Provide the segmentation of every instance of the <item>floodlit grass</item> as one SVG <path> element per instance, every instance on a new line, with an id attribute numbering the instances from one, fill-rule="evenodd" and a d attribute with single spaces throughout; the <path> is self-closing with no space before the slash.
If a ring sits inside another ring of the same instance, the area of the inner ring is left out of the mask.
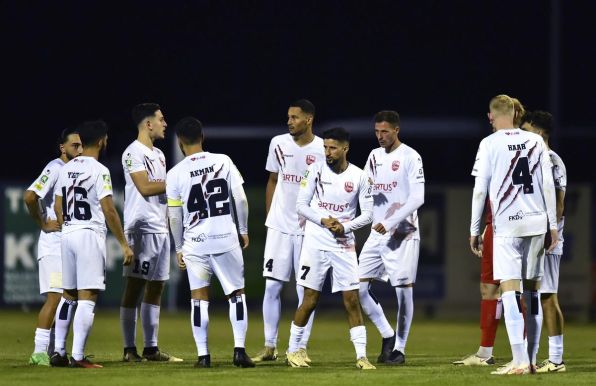
<path id="1" fill-rule="evenodd" d="M 355 356 L 343 310 L 328 310 L 317 315 L 308 353 L 313 361 L 311 369 L 289 369 L 281 358 L 276 362 L 263 364 L 254 369 L 239 369 L 231 365 L 233 341 L 226 308 L 210 310 L 210 345 L 213 369 L 195 369 L 196 351 L 191 331 L 189 312 L 173 313 L 162 312 L 160 335 L 160 348 L 184 359 L 182 364 L 154 363 L 121 363 L 121 340 L 118 313 L 107 310 L 98 309 L 86 352 L 95 355 L 93 360 L 104 365 L 102 370 L 30 367 L 27 362 L 32 349 L 36 314 L 2 310 L 0 314 L 0 383 L 4 385 L 99 385 L 103 386 L 120 385 L 244 385 L 351 385 L 386 384 L 397 385 L 426 384 L 459 385 L 470 384 L 596 384 L 596 326 L 587 324 L 568 324 L 565 338 L 565 357 L 568 373 L 515 377 L 502 377 L 489 375 L 494 367 L 468 368 L 452 366 L 451 362 L 478 349 L 479 329 L 474 322 L 450 322 L 414 319 L 406 354 L 406 365 L 398 367 L 378 366 L 377 370 L 363 372 L 355 368 Z M 246 350 L 252 355 L 262 348 L 263 339 L 261 314 L 253 311 L 250 315 Z M 501 323 L 495 350 L 496 360 L 501 364 L 509 361 L 510 355 L 504 324 Z M 369 359 L 374 363 L 380 347 L 380 338 L 374 326 L 367 322 Z M 289 315 L 285 315 L 280 326 L 280 355 L 286 350 L 289 331 Z M 539 359 L 544 359 L 547 352 L 547 342 L 543 336 Z M 138 345 L 142 350 L 142 342 L 139 330 Z"/>

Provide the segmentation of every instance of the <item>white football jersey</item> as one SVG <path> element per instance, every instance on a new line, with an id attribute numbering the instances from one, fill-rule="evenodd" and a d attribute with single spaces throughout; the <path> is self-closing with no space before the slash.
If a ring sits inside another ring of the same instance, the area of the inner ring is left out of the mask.
<path id="1" fill-rule="evenodd" d="M 300 182 L 309 165 L 325 159 L 323 140 L 316 135 L 312 142 L 302 147 L 298 146 L 290 134 L 274 136 L 270 143 L 266 166 L 266 171 L 278 173 L 278 179 L 265 225 L 286 234 L 299 235 L 303 234 L 305 220 L 299 217 L 296 211 L 296 201 L 298 194 Z"/>
<path id="2" fill-rule="evenodd" d="M 366 175 L 361 169 L 352 164 L 342 173 L 338 174 L 331 170 L 325 162 L 317 162 L 308 168 L 300 184 L 300 188 L 297 200 L 306 203 L 310 203 L 310 207 L 317 215 L 317 224 L 307 220 L 305 227 L 303 244 L 315 249 L 330 251 L 343 251 L 348 250 L 355 251 L 355 240 L 353 231 L 342 236 L 338 237 L 319 223 L 321 218 L 333 217 L 344 223 L 353 220 L 356 216 L 358 203 L 361 208 L 372 208 L 372 200 L 370 184 Z"/>
<path id="3" fill-rule="evenodd" d="M 48 163 L 41 174 L 27 190 L 33 191 L 39 197 L 40 203 L 40 212 L 41 216 L 45 221 L 52 220 L 56 220 L 56 216 L 54 210 L 54 187 L 58 179 L 61 168 L 64 166 L 64 162 L 58 157 Z M 37 257 L 38 261 L 43 256 L 59 254 L 61 237 L 61 232 L 52 232 L 48 233 L 41 231 L 38 242 Z"/>
<path id="4" fill-rule="evenodd" d="M 544 183 L 543 178 L 548 173 L 552 174 L 552 165 L 544 141 L 539 135 L 518 129 L 511 129 L 497 131 L 482 140 L 479 147 L 472 173 L 473 176 L 489 179 L 489 196 L 493 218 L 493 227 L 495 236 L 508 237 L 520 237 L 544 234 L 547 230 L 547 217 L 544 190 L 551 189 L 550 193 L 554 198 L 554 187 L 551 176 L 546 182 L 550 181 L 550 185 Z"/>
<path id="5" fill-rule="evenodd" d="M 227 155 L 204 152 L 189 155 L 167 173 L 166 190 L 168 200 L 181 201 L 183 209 L 184 243 L 183 250 L 190 250 L 200 255 L 215 254 L 229 251 L 239 246 L 238 236 L 235 223 L 232 216 L 233 206 L 231 199 L 231 190 L 243 184 L 243 179 L 233 162 Z"/>
<path id="6" fill-rule="evenodd" d="M 165 158 L 161 150 L 155 147 L 151 149 L 146 146 L 139 141 L 136 140 L 127 147 L 122 156 L 122 163 L 124 171 L 125 181 L 124 224 L 124 231 L 129 232 L 152 233 L 167 233 L 167 202 L 165 193 L 158 195 L 148 197 L 144 197 L 137 189 L 130 175 L 132 173 L 146 170 L 149 181 L 165 182 L 166 176 L 166 167 Z"/>
<path id="7" fill-rule="evenodd" d="M 86 156 L 80 156 L 70 161 L 61 169 L 59 179 L 55 188 L 55 195 L 61 197 L 62 201 L 64 223 L 62 229 L 62 233 L 67 233 L 80 229 L 93 229 L 104 233 L 107 232 L 105 217 L 100 204 L 100 200 L 113 194 L 111 178 L 109 170 L 94 158 Z"/>
<path id="8" fill-rule="evenodd" d="M 566 168 L 560 156 L 553 151 L 549 149 L 549 155 L 551 160 L 553 173 L 553 177 L 555 188 L 555 190 L 566 191 L 567 181 L 567 177 Z M 563 242 L 564 244 L 563 231 L 565 218 L 563 214 L 560 221 L 559 220 L 557 224 L 558 231 L 559 241 L 552 252 L 552 254 L 561 255 L 563 254 Z"/>
<path id="9" fill-rule="evenodd" d="M 373 209 L 373 225 L 388 219 L 400 208 L 405 204 L 410 193 L 410 185 L 420 183 L 425 183 L 425 179 L 422 160 L 419 154 L 412 148 L 402 142 L 396 149 L 389 153 L 382 147 L 372 150 L 368 158 L 365 169 L 372 182 L 372 192 L 374 204 Z M 387 229 L 385 237 L 389 238 L 397 228 L 408 232 L 414 227 L 414 231 L 409 234 L 409 239 L 420 239 L 417 209 L 394 229 Z M 380 236 L 376 231 L 371 230 L 372 234 Z"/>

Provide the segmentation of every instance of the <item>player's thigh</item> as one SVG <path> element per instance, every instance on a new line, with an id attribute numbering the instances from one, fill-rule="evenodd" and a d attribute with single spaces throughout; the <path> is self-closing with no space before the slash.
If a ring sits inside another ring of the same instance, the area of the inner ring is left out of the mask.
<path id="1" fill-rule="evenodd" d="M 509 280 L 521 280 L 522 276 L 523 238 L 515 237 L 503 237 L 495 236 L 493 239 L 493 275 L 495 280 L 500 280 L 501 282 Z"/>
<path id="2" fill-rule="evenodd" d="M 523 237 L 522 275 L 523 274 L 522 278 L 530 280 L 540 280 L 543 275 L 544 267 L 544 256 L 545 252 L 544 245 L 545 234 L 540 235 Z"/>
<path id="3" fill-rule="evenodd" d="M 381 256 L 382 240 L 370 236 L 366 241 L 362 249 L 358 258 L 358 274 L 360 279 L 371 279 L 386 280 L 385 269 Z"/>
<path id="4" fill-rule="evenodd" d="M 75 232 L 63 233 L 61 241 L 61 250 L 62 272 L 62 289 L 76 289 L 76 283 L 77 279 L 76 270 L 77 265 L 76 258 L 76 251 L 86 247 L 81 244 Z"/>
<path id="5" fill-rule="evenodd" d="M 210 286 L 211 278 L 213 272 L 210 261 L 210 255 L 202 255 L 184 250 L 183 259 L 184 263 L 185 261 L 188 280 L 191 291 Z"/>
<path id="6" fill-rule="evenodd" d="M 264 255 L 263 276 L 286 282 L 289 281 L 294 263 L 295 247 L 296 249 L 295 240 L 296 236 L 283 233 L 268 227 L 266 239 Z"/>
<path id="7" fill-rule="evenodd" d="M 540 285 L 540 293 L 558 293 L 558 288 L 560 267 L 561 255 L 551 254 L 546 254 L 544 258 L 544 267 L 543 274 Z"/>
<path id="8" fill-rule="evenodd" d="M 212 269 L 219 281 L 225 294 L 229 295 L 235 291 L 244 288 L 244 265 L 242 253 L 242 250 L 239 246 L 230 251 L 219 254 L 210 255 Z"/>
<path id="9" fill-rule="evenodd" d="M 327 272 L 331 266 L 331 262 L 328 255 L 323 251 L 314 248 L 310 248 L 306 245 L 304 245 L 301 252 L 300 261 L 300 270 L 297 274 L 297 284 L 320 292 L 323 287 Z"/>
<path id="10" fill-rule="evenodd" d="M 75 251 L 76 269 L 76 289 L 81 290 L 86 289 L 105 290 L 106 249 L 106 238 L 105 233 L 90 229 L 82 229 L 74 232 L 78 236 L 79 248 Z"/>
<path id="11" fill-rule="evenodd" d="M 39 284 L 40 294 L 44 294 L 49 292 L 62 293 L 62 262 L 61 255 L 57 254 L 53 255 L 42 256 L 38 261 L 39 269 Z"/>
<path id="12" fill-rule="evenodd" d="M 359 277 L 357 257 L 355 251 L 342 251 L 340 252 L 326 252 L 326 255 L 331 259 L 332 273 L 332 292 L 359 290 Z"/>
<path id="13" fill-rule="evenodd" d="M 383 248 L 381 254 L 385 269 L 389 277 L 389 280 L 392 286 L 397 286 L 415 283 L 416 279 L 419 256 L 419 240 L 403 240 L 397 248 Z"/>
<path id="14" fill-rule="evenodd" d="M 123 275 L 129 277 L 134 277 L 150 281 L 164 281 L 169 279 L 170 261 L 170 243 L 168 234 L 152 233 L 148 234 L 136 233 L 127 233 L 127 240 L 134 253 L 134 259 L 131 264 L 123 267 Z"/>

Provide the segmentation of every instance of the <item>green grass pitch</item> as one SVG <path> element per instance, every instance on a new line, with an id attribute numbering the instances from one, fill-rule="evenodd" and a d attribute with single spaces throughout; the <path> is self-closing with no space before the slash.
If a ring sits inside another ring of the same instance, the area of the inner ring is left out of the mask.
<path id="1" fill-rule="evenodd" d="M 34 367 L 27 364 L 33 345 L 36 314 L 4 310 L 0 312 L 0 385 L 79 385 L 83 386 L 150 385 L 168 386 L 181 385 L 317 385 L 382 385 L 439 384 L 443 385 L 504 384 L 596 384 L 596 325 L 568 323 L 565 336 L 565 357 L 568 373 L 515 377 L 494 376 L 489 373 L 495 367 L 469 368 L 452 366 L 451 362 L 478 349 L 479 331 L 476 323 L 428 320 L 415 316 L 406 353 L 406 365 L 397 367 L 378 366 L 377 370 L 363 372 L 355 368 L 355 356 L 344 314 L 340 309 L 321 311 L 316 317 L 309 352 L 313 363 L 310 369 L 293 369 L 286 366 L 282 354 L 278 361 L 259 365 L 254 369 L 238 369 L 231 364 L 233 341 L 226 308 L 211 310 L 209 337 L 213 368 L 209 369 L 195 369 L 196 351 L 191 331 L 189 312 L 162 313 L 160 331 L 160 348 L 185 359 L 181 364 L 155 363 L 122 363 L 119 318 L 116 311 L 98 309 L 94 326 L 87 344 L 87 353 L 95 355 L 93 360 L 104 365 L 103 369 L 81 369 Z M 251 355 L 260 350 L 263 342 L 261 312 L 253 311 L 249 316 L 247 351 Z M 510 354 L 504 323 L 500 324 L 495 351 L 497 362 L 501 364 L 509 360 Z M 367 322 L 369 359 L 374 363 L 380 347 L 380 338 L 374 326 Z M 286 349 L 289 332 L 290 314 L 282 318 L 280 329 L 280 355 Z M 547 352 L 547 342 L 543 335 L 540 351 L 539 360 L 544 359 Z M 139 330 L 138 345 L 143 346 Z M 66 349 L 70 351 L 70 339 Z"/>

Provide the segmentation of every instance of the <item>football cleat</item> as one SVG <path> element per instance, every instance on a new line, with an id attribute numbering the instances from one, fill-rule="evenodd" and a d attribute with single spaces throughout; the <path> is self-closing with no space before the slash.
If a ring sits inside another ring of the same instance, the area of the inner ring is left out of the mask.
<path id="1" fill-rule="evenodd" d="M 368 359 L 366 357 L 362 357 L 358 359 L 356 363 L 356 367 L 359 369 L 365 370 L 369 370 L 376 369 L 376 367 L 370 363 Z"/>
<path id="2" fill-rule="evenodd" d="M 69 360 L 67 356 L 67 355 L 62 356 L 59 352 L 53 352 L 51 356 L 50 357 L 50 365 L 54 367 L 67 367 L 69 364 Z"/>
<path id="3" fill-rule="evenodd" d="M 389 357 L 394 349 L 396 336 L 394 332 L 394 335 L 391 337 L 382 339 L 382 345 L 381 352 L 377 359 L 377 363 L 385 363 L 385 362 Z"/>
<path id="4" fill-rule="evenodd" d="M 199 368 L 210 368 L 211 366 L 211 359 L 210 354 L 206 354 L 208 355 L 199 356 L 197 361 L 194 365 L 194 367 Z"/>
<path id="5" fill-rule="evenodd" d="M 78 361 L 71 357 L 69 367 L 74 368 L 103 368 L 103 366 L 98 364 L 93 363 L 89 360 L 90 356 L 86 356 L 82 358 L 84 359 Z"/>
<path id="6" fill-rule="evenodd" d="M 168 362 L 183 362 L 183 359 L 175 357 L 165 352 L 161 351 L 156 347 L 151 348 L 144 348 L 143 352 L 142 357 L 149 361 Z"/>
<path id="7" fill-rule="evenodd" d="M 452 362 L 454 365 L 475 366 L 485 366 L 494 365 L 495 363 L 494 357 L 492 356 L 488 358 L 482 358 L 477 355 L 477 354 L 472 354 L 460 360 Z"/>
<path id="8" fill-rule="evenodd" d="M 36 353 L 32 353 L 29 359 L 29 364 L 31 365 L 44 366 L 50 366 L 50 359 L 49 355 L 45 352 L 40 352 Z"/>
<path id="9" fill-rule="evenodd" d="M 405 356 L 401 351 L 397 350 L 393 350 L 390 355 L 389 358 L 386 359 L 384 363 L 388 365 L 397 365 L 404 364 L 405 362 Z"/>
<path id="10" fill-rule="evenodd" d="M 239 367 L 246 368 L 250 368 L 255 367 L 255 364 L 246 353 L 245 348 L 235 347 L 234 349 L 233 362 L 234 366 Z"/>
<path id="11" fill-rule="evenodd" d="M 144 358 L 138 355 L 136 348 L 137 347 L 128 347 L 124 349 L 122 362 L 140 362 L 144 360 Z"/>
<path id="12" fill-rule="evenodd" d="M 492 375 L 523 375 L 531 373 L 531 365 L 514 366 L 512 361 L 505 365 L 500 367 L 496 370 L 491 372 Z"/>
<path id="13" fill-rule="evenodd" d="M 564 363 L 564 362 L 557 364 L 547 359 L 540 363 L 541 364 L 537 366 L 536 371 L 536 373 L 562 372 L 566 372 L 566 367 Z"/>
<path id="14" fill-rule="evenodd" d="M 263 350 L 258 353 L 255 357 L 251 358 L 253 362 L 274 361 L 276 361 L 278 357 L 278 352 L 276 348 L 274 347 L 265 346 Z"/>
<path id="15" fill-rule="evenodd" d="M 310 367 L 308 363 L 304 360 L 298 349 L 298 351 L 292 352 L 286 352 L 286 361 L 287 365 L 295 368 L 302 367 L 306 367 L 306 368 Z"/>
<path id="16" fill-rule="evenodd" d="M 298 351 L 298 352 L 302 357 L 304 361 L 308 364 L 312 363 L 312 362 L 307 353 L 307 352 L 306 348 L 300 348 Z"/>

